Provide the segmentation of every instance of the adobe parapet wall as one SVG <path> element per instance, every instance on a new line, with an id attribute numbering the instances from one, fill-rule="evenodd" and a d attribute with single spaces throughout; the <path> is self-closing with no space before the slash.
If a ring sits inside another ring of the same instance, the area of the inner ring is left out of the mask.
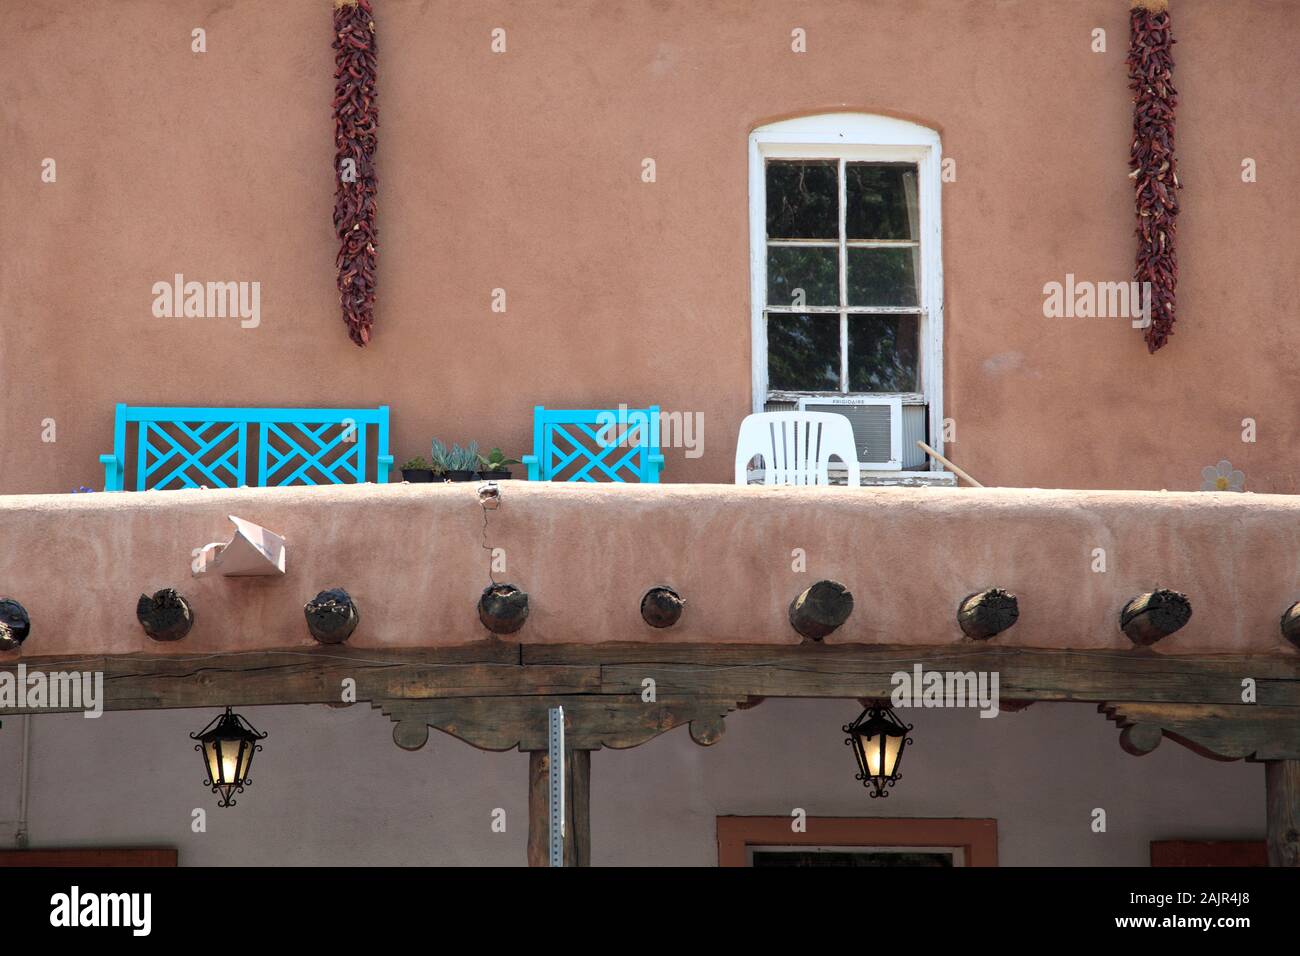
<path id="1" fill-rule="evenodd" d="M 21 650 L 0 654 L 0 663 L 59 654 L 159 654 L 311 647 L 302 605 L 323 588 L 346 587 L 360 608 L 361 623 L 347 644 L 357 647 L 436 647 L 491 639 L 477 617 L 477 599 L 489 581 L 490 547 L 503 549 L 507 569 L 495 577 L 529 592 L 531 616 L 509 640 L 530 643 L 581 642 L 800 643 L 787 618 L 791 598 L 821 577 L 845 583 L 856 599 L 855 612 L 826 643 L 949 645 L 965 641 L 954 620 L 959 601 L 973 592 L 998 585 L 1019 595 L 1020 621 L 992 641 L 1002 646 L 1131 650 L 1117 623 L 1120 610 L 1134 595 L 1162 586 L 1186 593 L 1194 610 L 1189 624 L 1156 645 L 1157 654 L 1252 653 L 1296 656 L 1279 632 L 1279 617 L 1300 595 L 1300 498 L 1268 495 L 979 489 L 800 489 L 693 485 L 580 487 L 503 481 L 501 508 L 484 513 L 474 483 L 0 497 L 0 597 L 13 597 L 30 611 L 33 631 Z M 262 525 L 288 539 L 287 573 L 282 577 L 191 576 L 194 549 L 230 537 L 229 513 Z M 156 643 L 145 635 L 134 614 L 138 595 L 166 587 L 179 589 L 195 610 L 193 630 L 177 643 Z M 688 602 L 680 623 L 664 631 L 646 626 L 638 611 L 645 590 L 662 583 L 677 589 Z"/>

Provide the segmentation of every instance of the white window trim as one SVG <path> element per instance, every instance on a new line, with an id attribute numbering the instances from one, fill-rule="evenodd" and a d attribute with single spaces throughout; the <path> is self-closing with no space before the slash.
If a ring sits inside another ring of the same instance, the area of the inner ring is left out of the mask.
<path id="1" fill-rule="evenodd" d="M 921 219 L 920 372 L 921 388 L 928 406 L 930 445 L 943 454 L 943 297 L 941 215 L 941 144 L 938 132 L 908 121 L 885 116 L 856 113 L 829 113 L 780 121 L 756 128 L 749 136 L 750 234 L 752 349 L 752 403 L 754 412 L 762 412 L 767 398 L 767 346 L 764 316 L 767 282 L 766 192 L 765 159 L 845 158 L 850 161 L 915 162 L 918 168 L 918 202 Z"/>

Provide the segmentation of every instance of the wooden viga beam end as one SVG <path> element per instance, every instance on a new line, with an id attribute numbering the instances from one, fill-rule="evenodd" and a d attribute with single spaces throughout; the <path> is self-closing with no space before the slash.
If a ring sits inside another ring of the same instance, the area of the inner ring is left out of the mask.
<path id="1" fill-rule="evenodd" d="M 1289 607 L 1282 617 L 1280 626 L 1283 637 L 1296 647 L 1300 649 L 1300 600 Z"/>
<path id="2" fill-rule="evenodd" d="M 647 591 L 641 602 L 640 613 L 646 623 L 655 628 L 667 628 L 677 623 L 681 616 L 685 602 L 675 590 L 666 586 L 656 586 Z"/>
<path id="3" fill-rule="evenodd" d="M 168 642 L 179 640 L 186 636 L 192 627 L 194 619 L 193 611 L 188 602 L 180 593 L 170 587 L 156 591 L 151 595 L 141 594 L 137 603 L 136 616 L 149 638 L 157 641 Z"/>
<path id="4" fill-rule="evenodd" d="M 957 622 L 965 635 L 976 640 L 986 640 L 1006 630 L 1016 623 L 1019 614 L 1017 596 L 1001 588 L 992 588 L 971 595 L 964 599 L 958 607 Z"/>
<path id="5" fill-rule="evenodd" d="M 1192 608 L 1185 594 L 1162 588 L 1139 595 L 1125 605 L 1120 614 L 1120 628 L 1137 646 L 1149 646 L 1182 628 L 1190 619 Z"/>
<path id="6" fill-rule="evenodd" d="M 30 633 L 31 625 L 29 614 L 20 603 L 10 598 L 2 598 L 0 602 L 0 651 L 17 650 Z"/>
<path id="7" fill-rule="evenodd" d="M 790 605 L 789 618 L 794 629 L 807 640 L 820 641 L 843 624 L 853 611 L 854 603 L 853 596 L 845 586 L 835 581 L 820 580 L 799 594 Z"/>
<path id="8" fill-rule="evenodd" d="M 339 644 L 345 642 L 355 630 L 359 622 L 359 610 L 347 591 L 341 588 L 332 588 L 321 592 L 303 606 L 309 632 L 316 641 L 323 644 Z"/>
<path id="9" fill-rule="evenodd" d="M 529 611 L 528 593 L 510 584 L 492 584 L 484 590 L 478 603 L 478 612 L 481 623 L 491 632 L 498 635 L 506 635 L 518 631 L 526 621 Z"/>

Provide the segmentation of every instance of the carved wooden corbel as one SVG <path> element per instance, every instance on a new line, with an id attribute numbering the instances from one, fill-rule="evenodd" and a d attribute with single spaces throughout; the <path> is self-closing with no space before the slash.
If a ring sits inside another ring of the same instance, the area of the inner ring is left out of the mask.
<path id="1" fill-rule="evenodd" d="M 1300 758 L 1300 708 L 1256 705 L 1186 704 L 1107 702 L 1099 705 L 1098 710 L 1121 727 L 1120 745 L 1129 754 L 1145 755 L 1156 748 L 1165 736 L 1204 756 L 1218 760 L 1275 760 Z"/>
<path id="2" fill-rule="evenodd" d="M 722 737 L 725 716 L 738 708 L 738 700 L 728 697 L 669 697 L 646 703 L 637 695 L 585 695 L 404 699 L 378 699 L 371 704 L 396 723 L 393 733 L 395 743 L 406 750 L 418 750 L 427 742 L 431 726 L 480 749 L 492 751 L 510 750 L 543 751 L 547 749 L 547 712 L 551 707 L 563 706 L 566 724 L 566 747 L 573 750 L 624 749 L 637 746 L 677 726 L 687 724 L 693 741 L 706 747 Z"/>

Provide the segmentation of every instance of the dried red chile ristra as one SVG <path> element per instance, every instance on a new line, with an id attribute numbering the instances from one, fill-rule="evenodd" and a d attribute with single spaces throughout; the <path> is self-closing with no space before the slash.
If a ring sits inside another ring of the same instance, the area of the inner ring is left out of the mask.
<path id="1" fill-rule="evenodd" d="M 337 264 L 342 315 L 352 340 L 362 348 L 370 341 L 375 293 L 375 275 L 377 255 L 376 208 L 377 184 L 374 161 L 377 139 L 378 112 L 376 102 L 376 42 L 371 0 L 335 0 L 334 16 L 336 83 L 333 105 L 336 127 L 336 199 L 333 220 L 340 243 Z M 345 159 L 351 159 L 356 181 L 346 177 Z"/>
<path id="2" fill-rule="evenodd" d="M 1130 158 L 1131 176 L 1135 181 L 1138 247 L 1134 280 L 1151 283 L 1151 323 L 1144 333 L 1149 351 L 1153 353 L 1166 344 L 1175 323 L 1175 290 L 1178 274 L 1175 247 L 1179 184 L 1175 154 L 1175 110 L 1179 99 L 1172 83 L 1173 59 L 1171 21 L 1165 0 L 1135 0 L 1131 10 L 1130 50 L 1127 59 L 1131 88 L 1134 93 L 1134 134 Z"/>

